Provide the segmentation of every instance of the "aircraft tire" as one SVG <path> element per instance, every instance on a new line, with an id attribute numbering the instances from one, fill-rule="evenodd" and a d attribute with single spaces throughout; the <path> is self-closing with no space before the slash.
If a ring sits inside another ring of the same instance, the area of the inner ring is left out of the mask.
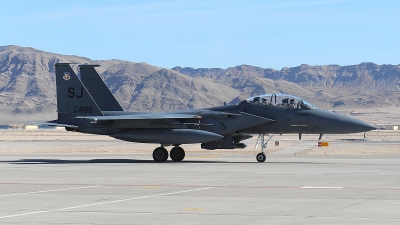
<path id="1" fill-rule="evenodd" d="M 178 147 L 173 147 L 170 152 L 170 158 L 174 161 L 182 161 L 184 159 L 185 155 L 185 150 L 184 152 L 183 148 L 176 146 Z"/>
<path id="2" fill-rule="evenodd" d="M 258 153 L 256 157 L 257 161 L 260 162 L 264 162 L 266 159 L 266 155 L 263 153 Z"/>
<path id="3" fill-rule="evenodd" d="M 154 161 L 159 162 L 163 162 L 167 161 L 168 157 L 168 152 L 165 148 L 161 147 L 156 148 L 153 152 L 153 157 Z"/>

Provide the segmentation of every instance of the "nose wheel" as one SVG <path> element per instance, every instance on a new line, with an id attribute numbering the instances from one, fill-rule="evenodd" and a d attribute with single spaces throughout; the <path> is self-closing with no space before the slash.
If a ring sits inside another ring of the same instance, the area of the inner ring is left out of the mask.
<path id="1" fill-rule="evenodd" d="M 266 156 L 265 153 L 261 152 L 263 153 L 258 153 L 256 157 L 257 161 L 260 162 L 264 162 L 266 160 Z"/>
<path id="2" fill-rule="evenodd" d="M 265 135 L 260 133 L 256 143 L 255 149 L 257 148 L 259 143 L 261 143 L 261 152 L 257 154 L 256 158 L 258 162 L 264 162 L 266 160 L 266 156 L 265 151 L 267 149 L 267 145 L 270 140 L 274 135 L 273 133 L 271 136 L 267 135 L 269 137 L 265 142 Z"/>

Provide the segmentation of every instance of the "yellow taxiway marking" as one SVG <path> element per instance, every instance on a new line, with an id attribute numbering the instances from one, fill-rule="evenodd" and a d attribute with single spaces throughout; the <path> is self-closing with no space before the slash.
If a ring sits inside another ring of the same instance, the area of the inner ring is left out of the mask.
<path id="1" fill-rule="evenodd" d="M 203 210 L 203 208 L 183 208 L 184 211 L 199 211 Z"/>
<path id="2" fill-rule="evenodd" d="M 142 188 L 159 188 L 159 186 L 145 186 Z"/>

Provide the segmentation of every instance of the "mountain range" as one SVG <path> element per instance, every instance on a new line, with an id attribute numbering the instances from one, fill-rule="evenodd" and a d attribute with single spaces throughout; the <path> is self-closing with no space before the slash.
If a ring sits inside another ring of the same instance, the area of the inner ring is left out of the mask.
<path id="1" fill-rule="evenodd" d="M 249 97 L 265 93 L 287 93 L 301 97 L 313 103 L 319 107 L 330 110 L 337 109 L 368 108 L 392 106 L 398 106 L 400 101 L 400 65 L 379 65 L 372 63 L 363 63 L 356 65 L 342 66 L 336 65 L 314 66 L 303 64 L 297 67 L 284 68 L 278 70 L 247 65 L 241 65 L 225 69 L 217 68 L 205 68 L 175 67 L 171 69 L 163 68 L 143 63 L 118 60 L 94 60 L 84 57 L 51 53 L 28 47 L 12 46 L 0 46 L 0 95 L 1 113 L 5 115 L 28 114 L 55 115 L 56 107 L 55 77 L 54 64 L 58 62 L 67 62 L 74 63 L 73 68 L 77 71 L 77 64 L 97 64 L 101 65 L 97 70 L 124 109 L 130 111 L 165 111 L 209 107 L 221 105 L 225 102 L 229 104 L 233 104 Z"/>

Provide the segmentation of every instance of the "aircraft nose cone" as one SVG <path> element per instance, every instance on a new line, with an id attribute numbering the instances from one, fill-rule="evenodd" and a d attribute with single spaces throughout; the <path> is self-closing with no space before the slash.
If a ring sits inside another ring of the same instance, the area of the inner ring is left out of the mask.
<path id="1" fill-rule="evenodd" d="M 358 121 L 358 123 L 355 123 L 351 126 L 354 126 L 355 129 L 359 130 L 359 132 L 365 132 L 373 130 L 377 129 L 376 128 L 376 127 L 370 124 L 363 121 Z"/>
<path id="2" fill-rule="evenodd" d="M 366 124 L 365 127 L 365 129 L 369 129 L 366 131 L 374 130 L 378 129 L 377 128 L 371 124 Z"/>
<path id="3" fill-rule="evenodd" d="M 348 133 L 355 133 L 371 131 L 376 129 L 376 127 L 366 122 L 353 118 L 345 116 L 340 116 L 340 121 L 337 125 L 336 123 L 336 127 L 347 132 Z"/>

